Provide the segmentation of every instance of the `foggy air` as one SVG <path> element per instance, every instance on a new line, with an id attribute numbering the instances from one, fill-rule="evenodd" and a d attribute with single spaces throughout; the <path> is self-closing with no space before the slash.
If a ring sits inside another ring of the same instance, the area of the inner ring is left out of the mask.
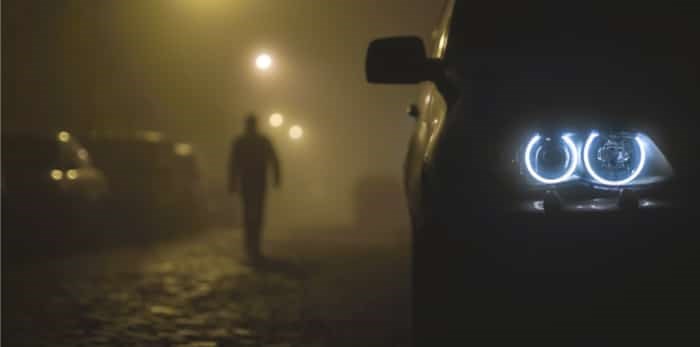
<path id="1" fill-rule="evenodd" d="M 104 317 L 102 328 L 87 331 L 82 338 L 104 338 L 117 328 L 108 326 L 148 317 L 136 312 L 118 314 L 96 302 L 82 312 L 69 305 L 61 317 L 42 317 L 35 311 L 47 303 L 25 293 L 44 293 L 45 299 L 78 297 L 87 301 L 91 295 L 121 295 L 129 280 L 116 278 L 80 293 L 75 287 L 89 280 L 73 271 L 50 284 L 30 284 L 49 281 L 47 273 L 73 266 L 64 264 L 75 255 L 91 257 L 95 273 L 107 276 L 126 268 L 147 281 L 160 281 L 161 277 L 143 271 L 161 260 L 181 266 L 204 261 L 206 276 L 195 280 L 219 294 L 238 289 L 220 284 L 255 266 L 248 258 L 245 207 L 240 194 L 229 192 L 229 162 L 234 140 L 243 133 L 246 116 L 253 113 L 258 116 L 259 131 L 275 147 L 281 168 L 281 185 L 273 189 L 271 171 L 266 191 L 259 249 L 287 285 L 304 284 L 340 297 L 349 289 L 333 278 L 340 273 L 357 274 L 379 262 L 387 274 L 396 272 L 397 280 L 390 287 L 366 291 L 350 307 L 398 287 L 406 293 L 397 299 L 405 309 L 404 317 L 392 323 L 408 333 L 408 216 L 402 185 L 402 165 L 413 122 L 402 110 L 414 99 L 415 87 L 371 89 L 364 80 L 365 45 L 376 36 L 409 32 L 428 37 L 440 12 L 428 1 L 354 2 L 185 0 L 169 1 L 3 1 L 3 260 L 5 277 L 17 279 L 12 287 L 3 286 L 4 316 L 4 329 L 3 342 L 15 344 L 28 339 L 27 329 L 46 330 L 44 318 L 65 320 L 67 326 L 46 332 L 44 342 L 77 341 L 72 332 L 82 329 L 86 314 Z M 271 339 L 248 321 L 232 320 L 200 327 L 201 337 L 162 337 L 161 341 L 237 341 L 247 337 L 235 335 L 235 328 L 248 328 L 253 335 Z M 337 304 L 328 296 L 303 305 L 321 305 L 316 320 L 332 322 L 351 312 L 350 308 L 326 316 Z M 290 277 L 287 266 L 310 272 L 317 262 L 351 264 L 347 266 L 325 265 L 321 276 L 308 281 Z M 123 253 L 152 254 L 174 239 L 188 240 L 164 259 L 124 257 Z M 322 325 L 303 333 L 297 311 L 284 318 L 290 332 L 321 338 Z M 144 313 L 159 305 L 187 310 L 164 302 L 167 291 L 140 301 Z M 186 296 L 185 273 L 174 271 L 161 274 L 178 282 L 172 286 Z M 218 312 L 193 306 L 188 313 L 213 318 Z M 210 298 L 226 313 L 239 315 L 251 312 L 226 309 L 226 302 Z M 277 309 L 279 299 L 265 298 L 267 310 Z M 204 333 L 216 329 L 227 331 L 219 340 Z M 259 294 L 252 292 L 241 302 L 233 300 L 231 305 L 252 302 Z M 201 247 L 202 253 L 186 255 L 189 244 Z M 123 341 L 104 340 L 109 345 L 138 341 L 125 336 Z M 148 326 L 160 332 L 170 329 L 149 321 Z M 211 256 L 229 260 L 218 266 Z M 116 263 L 116 271 L 97 264 Z M 291 299 L 302 293 L 291 289 L 287 294 Z M 20 270 L 35 263 L 36 271 Z M 15 315 L 26 311 L 27 321 Z M 338 255 L 325 254 L 326 247 Z"/>
<path id="2" fill-rule="evenodd" d="M 612 345 L 648 343 L 668 347 L 700 338 L 696 314 L 700 296 L 697 212 L 697 116 L 700 112 L 698 22 L 692 5 L 606 2 L 604 6 L 563 2 L 424 0 L 148 0 L 5 0 L 2 7 L 2 264 L 2 343 L 11 346 L 279 346 Z"/>

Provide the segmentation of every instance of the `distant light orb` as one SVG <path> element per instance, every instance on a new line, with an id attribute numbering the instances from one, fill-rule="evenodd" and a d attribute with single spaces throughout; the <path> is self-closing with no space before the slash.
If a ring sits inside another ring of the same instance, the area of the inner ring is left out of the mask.
<path id="1" fill-rule="evenodd" d="M 259 70 L 267 70 L 271 67 L 272 63 L 272 59 L 270 55 L 266 54 L 261 54 L 259 55 L 258 55 L 255 62 L 256 66 Z"/>
<path id="2" fill-rule="evenodd" d="M 58 181 L 62 179 L 63 177 L 63 171 L 56 169 L 52 170 L 51 169 L 50 176 L 53 180 Z"/>
<path id="3" fill-rule="evenodd" d="M 69 141 L 71 136 L 69 135 L 71 134 L 66 131 L 60 131 L 57 136 L 58 140 L 62 142 L 67 142 Z"/>
<path id="4" fill-rule="evenodd" d="M 284 121 L 284 119 L 282 115 L 278 113 L 273 113 L 269 118 L 269 122 L 272 127 L 278 127 L 282 125 Z"/>
<path id="5" fill-rule="evenodd" d="M 300 139 L 303 135 L 303 130 L 300 126 L 296 125 L 289 128 L 289 135 L 291 139 L 295 140 Z"/>
<path id="6" fill-rule="evenodd" d="M 79 159 L 84 161 L 88 159 L 89 155 L 86 149 L 82 148 L 78 150 L 77 153 Z"/>

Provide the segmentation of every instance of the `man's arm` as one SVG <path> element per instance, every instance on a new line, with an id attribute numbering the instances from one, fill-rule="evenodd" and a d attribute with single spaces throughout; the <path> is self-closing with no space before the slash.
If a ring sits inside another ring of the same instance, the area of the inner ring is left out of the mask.
<path id="1" fill-rule="evenodd" d="M 268 139 L 268 156 L 269 162 L 272 167 L 274 178 L 274 183 L 275 187 L 281 187 L 281 167 L 280 163 L 279 158 L 271 142 Z"/>
<path id="2" fill-rule="evenodd" d="M 229 193 L 237 193 L 239 190 L 239 179 L 240 173 L 239 162 L 240 158 L 239 151 L 239 146 L 237 141 L 234 141 L 231 147 L 229 158 L 228 169 L 228 187 Z"/>

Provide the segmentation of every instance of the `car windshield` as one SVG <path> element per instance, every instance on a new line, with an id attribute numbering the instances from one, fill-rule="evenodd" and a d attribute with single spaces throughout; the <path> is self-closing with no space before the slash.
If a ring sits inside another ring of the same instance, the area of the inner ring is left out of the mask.
<path id="1" fill-rule="evenodd" d="M 56 166 L 59 162 L 60 153 L 58 145 L 56 141 L 46 138 L 27 136 L 2 136 L 2 167 L 4 172 L 17 170 L 30 171 L 47 170 Z"/>

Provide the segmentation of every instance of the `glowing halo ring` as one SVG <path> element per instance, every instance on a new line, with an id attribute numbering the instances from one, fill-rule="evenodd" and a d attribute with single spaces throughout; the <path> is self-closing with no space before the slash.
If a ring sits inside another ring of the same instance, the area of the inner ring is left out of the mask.
<path id="1" fill-rule="evenodd" d="M 543 177 L 536 172 L 533 168 L 530 157 L 533 148 L 541 139 L 541 135 L 535 135 L 529 142 L 525 151 L 525 161 L 526 167 L 530 175 L 538 181 L 545 184 L 555 184 L 563 182 L 569 179 L 574 173 L 579 164 L 579 158 L 578 151 L 575 144 L 568 135 L 562 135 L 562 139 L 566 144 L 573 159 L 570 164 L 570 166 L 564 174 L 557 178 L 551 179 Z"/>
<path id="2" fill-rule="evenodd" d="M 594 131 L 589 136 L 584 145 L 583 156 L 584 165 L 587 171 L 597 182 L 611 186 L 620 186 L 628 184 L 638 177 L 646 164 L 646 153 L 642 139 L 639 135 L 635 136 L 635 141 L 640 149 L 640 159 L 637 167 L 630 176 L 622 180 L 613 181 L 605 179 L 599 176 L 592 167 L 590 163 L 589 156 L 590 148 L 593 140 L 599 136 L 599 133 Z"/>

